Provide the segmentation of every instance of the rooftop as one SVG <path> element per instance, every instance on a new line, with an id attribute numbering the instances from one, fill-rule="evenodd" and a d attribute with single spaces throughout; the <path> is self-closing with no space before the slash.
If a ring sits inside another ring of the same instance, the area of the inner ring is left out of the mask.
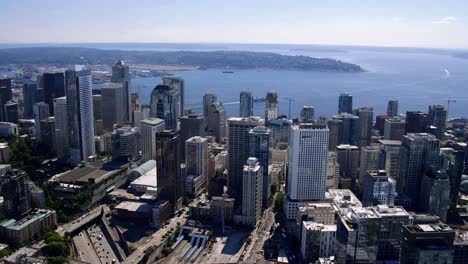
<path id="1" fill-rule="evenodd" d="M 307 230 L 313 231 L 332 232 L 336 232 L 337 230 L 337 226 L 335 225 L 326 225 L 312 221 L 303 221 L 303 227 Z"/>
<path id="2" fill-rule="evenodd" d="M 152 187 L 157 188 L 157 168 L 155 167 L 146 172 L 146 173 L 135 180 L 131 182 L 131 185 L 136 185 Z"/>
<path id="3" fill-rule="evenodd" d="M 412 225 L 408 225 L 403 228 L 405 228 L 411 232 L 416 233 L 428 233 L 447 232 L 453 232 L 453 230 L 447 225 L 442 223 L 439 223 L 435 224 L 424 224 Z"/>
<path id="4" fill-rule="evenodd" d="M 125 201 L 116 206 L 115 209 L 130 211 L 134 212 L 145 213 L 151 213 L 152 209 L 152 205 L 151 204 L 138 202 Z"/>
<path id="5" fill-rule="evenodd" d="M 20 230 L 39 220 L 52 214 L 56 212 L 55 211 L 43 209 L 37 209 L 37 210 L 30 213 L 25 217 L 17 221 L 13 219 L 8 219 L 2 222 L 0 225 L 1 226 L 7 229 L 18 230 Z"/>
<path id="6" fill-rule="evenodd" d="M 127 166 L 128 166 L 128 162 L 116 161 L 104 162 L 99 160 L 92 162 L 88 163 L 84 166 L 79 166 L 73 169 L 63 173 L 53 176 L 50 181 L 57 181 L 68 183 L 74 183 L 84 185 L 84 184 L 93 183 L 97 184 L 105 180 Z"/>

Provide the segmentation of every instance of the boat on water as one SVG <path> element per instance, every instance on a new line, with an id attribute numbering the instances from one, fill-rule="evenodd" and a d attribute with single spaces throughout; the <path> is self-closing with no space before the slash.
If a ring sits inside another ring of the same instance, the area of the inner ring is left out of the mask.
<path id="1" fill-rule="evenodd" d="M 227 74 L 232 74 L 235 72 L 231 71 L 222 71 L 222 73 Z"/>
<path id="2" fill-rule="evenodd" d="M 265 97 L 254 97 L 253 100 L 253 102 L 264 102 L 266 100 Z"/>

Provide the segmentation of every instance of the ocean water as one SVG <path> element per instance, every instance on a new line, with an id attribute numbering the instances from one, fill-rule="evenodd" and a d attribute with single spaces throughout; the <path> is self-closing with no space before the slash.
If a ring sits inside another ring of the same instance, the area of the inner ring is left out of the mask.
<path id="1" fill-rule="evenodd" d="M 302 45 L 261 45 L 239 44 L 198 44 L 114 43 L 94 43 L 80 44 L 48 44 L 52 46 L 75 46 L 106 49 L 141 50 L 195 50 L 200 51 L 223 50 L 263 51 L 289 55 L 305 55 L 315 57 L 327 57 L 357 64 L 364 68 L 367 72 L 357 73 L 348 73 L 272 70 L 234 70 L 234 74 L 223 74 L 221 69 L 213 69 L 201 71 L 192 71 L 174 72 L 174 75 L 185 78 L 185 97 L 186 107 L 191 107 L 199 113 L 203 94 L 208 91 L 216 92 L 220 101 L 226 102 L 228 116 L 238 115 L 238 104 L 228 104 L 239 100 L 239 91 L 250 88 L 254 96 L 264 96 L 268 90 L 275 90 L 280 96 L 279 113 L 288 115 L 289 101 L 285 98 L 291 98 L 291 116 L 297 116 L 304 105 L 310 105 L 315 107 L 316 116 L 324 115 L 329 116 L 336 114 L 339 93 L 352 93 L 354 107 L 366 106 L 374 108 L 374 115 L 385 113 L 387 101 L 394 98 L 400 101 L 399 113 L 416 110 L 426 111 L 430 104 L 447 104 L 448 96 L 457 101 L 451 104 L 449 116 L 453 117 L 468 116 L 468 59 L 461 59 L 453 56 L 457 51 L 451 50 L 362 47 Z M 159 83 L 159 78 L 145 78 L 137 77 L 132 80 L 133 92 L 140 92 L 142 103 L 148 103 L 152 89 Z M 264 103 L 260 102 L 255 104 L 254 112 L 263 117 Z M 12 47 L 0 45 L 0 48 Z"/>
<path id="2" fill-rule="evenodd" d="M 291 98 L 291 116 L 297 116 L 304 105 L 315 106 L 316 116 L 324 115 L 329 116 L 337 113 L 338 94 L 343 93 L 353 94 L 353 107 L 368 106 L 373 107 L 375 115 L 386 113 L 387 100 L 395 98 L 399 100 L 399 113 L 416 110 L 426 111 L 430 104 L 447 104 L 448 96 L 457 101 L 451 104 L 449 116 L 453 117 L 468 116 L 468 60 L 453 57 L 450 51 L 408 49 L 366 48 L 314 46 L 308 48 L 293 46 L 265 46 L 236 45 L 231 46 L 200 46 L 195 46 L 192 50 L 214 50 L 219 49 L 234 50 L 267 51 L 290 55 L 306 55 L 316 57 L 328 57 L 358 64 L 367 71 L 362 73 L 346 73 L 274 70 L 234 70 L 234 74 L 224 74 L 218 69 L 176 72 L 173 74 L 185 78 L 185 101 L 187 107 L 191 107 L 199 113 L 203 94 L 208 91 L 215 92 L 222 102 L 234 102 L 239 100 L 239 92 L 244 89 L 250 89 L 254 96 L 264 96 L 269 89 L 278 92 L 280 97 L 279 112 L 287 115 L 289 111 L 289 101 L 285 98 Z M 159 82 L 159 78 L 138 78 L 132 80 L 134 91 L 139 91 L 143 102 L 148 103 L 152 89 Z M 235 104 L 226 104 L 228 116 L 237 115 L 239 106 Z M 264 103 L 257 102 L 254 109 L 257 115 L 263 116 Z M 150 46 L 145 49 L 164 50 L 168 47 L 155 47 Z M 190 47 L 185 46 L 178 49 L 188 50 Z M 137 45 L 136 49 L 146 48 Z"/>

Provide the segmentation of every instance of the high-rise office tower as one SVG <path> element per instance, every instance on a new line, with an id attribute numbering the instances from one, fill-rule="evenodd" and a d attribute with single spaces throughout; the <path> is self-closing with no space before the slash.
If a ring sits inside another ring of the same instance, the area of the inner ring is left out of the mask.
<path id="1" fill-rule="evenodd" d="M 131 93 L 131 103 L 130 114 L 132 117 L 132 123 L 134 126 L 137 125 L 134 118 L 134 112 L 140 112 L 141 110 L 141 106 L 140 97 L 139 93 Z"/>
<path id="2" fill-rule="evenodd" d="M 346 113 L 351 114 L 352 114 L 353 104 L 353 99 L 352 95 L 348 94 L 341 94 L 339 95 L 338 114 Z"/>
<path id="3" fill-rule="evenodd" d="M 49 105 L 49 109 L 51 116 L 54 116 L 53 101 L 54 98 L 62 97 L 65 96 L 65 85 L 64 74 L 61 72 L 57 73 L 43 73 L 44 102 L 48 104 Z"/>
<path id="4" fill-rule="evenodd" d="M 278 116 L 278 94 L 273 91 L 269 91 L 271 92 L 267 92 L 265 99 L 265 123 L 268 124 L 271 119 L 276 119 Z"/>
<path id="5" fill-rule="evenodd" d="M 56 138 L 55 131 L 56 133 L 55 121 L 55 117 L 52 116 L 44 119 L 40 120 L 40 125 L 41 133 L 40 131 L 41 137 L 41 142 L 53 149 L 55 149 Z"/>
<path id="6" fill-rule="evenodd" d="M 381 217 L 372 210 L 372 208 L 351 207 L 346 215 L 342 215 L 337 222 L 336 245 L 336 255 L 335 260 L 339 263 L 367 263 L 369 264 L 377 262 L 378 249 L 380 237 L 380 231 Z"/>
<path id="7" fill-rule="evenodd" d="M 363 178 L 363 191 L 362 200 L 363 206 L 385 205 L 389 206 L 393 206 L 397 192 L 396 194 L 396 181 L 389 176 L 386 171 L 382 170 L 374 170 L 372 171 L 367 171 Z"/>
<path id="8" fill-rule="evenodd" d="M 337 154 L 336 152 L 330 151 L 328 156 L 327 165 L 326 189 L 326 190 L 333 189 L 337 189 L 338 187 L 339 179 L 340 175 L 339 172 L 340 172 Z"/>
<path id="9" fill-rule="evenodd" d="M 205 137 L 206 133 L 205 134 L 206 124 L 204 115 L 193 114 L 185 115 L 179 118 L 180 126 L 180 136 L 182 144 L 181 145 L 181 157 L 182 161 L 186 161 L 185 143 L 188 139 L 196 136 Z"/>
<path id="10" fill-rule="evenodd" d="M 332 151 L 336 150 L 336 146 L 341 144 L 342 140 L 343 126 L 343 120 L 337 119 L 332 119 L 328 120 L 327 125 L 330 131 L 329 142 L 329 150 Z"/>
<path id="11" fill-rule="evenodd" d="M 123 96 L 124 92 L 123 91 L 125 88 L 123 83 L 104 83 L 101 88 L 101 101 L 103 126 L 106 131 L 113 131 L 117 127 L 123 126 L 126 120 L 124 111 L 122 111 L 122 107 L 125 102 Z"/>
<path id="12" fill-rule="evenodd" d="M 225 138 L 226 130 L 226 113 L 223 104 L 220 102 L 215 102 L 210 105 L 208 109 L 207 128 L 207 135 L 215 137 L 216 141 L 219 142 Z"/>
<path id="13" fill-rule="evenodd" d="M 387 116 L 392 117 L 397 116 L 398 114 L 398 107 L 399 101 L 395 99 L 392 99 L 388 101 L 387 110 Z"/>
<path id="14" fill-rule="evenodd" d="M 353 191 L 356 187 L 356 180 L 358 179 L 359 153 L 359 149 L 357 146 L 349 145 L 342 144 L 337 146 L 336 149 L 338 160 L 340 167 L 340 178 L 341 188 L 346 189 L 353 189 Z"/>
<path id="15" fill-rule="evenodd" d="M 178 114 L 178 92 L 173 87 L 166 85 L 157 85 L 154 89 L 151 95 L 151 100 L 150 104 L 151 108 L 151 117 L 156 117 L 164 120 L 165 122 L 166 129 L 171 130 L 178 130 L 177 112 Z"/>
<path id="16" fill-rule="evenodd" d="M 384 135 L 384 131 L 385 121 L 390 118 L 389 116 L 385 115 L 379 115 L 377 116 L 376 117 L 376 121 L 374 127 L 375 129 L 379 131 L 381 137 L 382 136 Z"/>
<path id="17" fill-rule="evenodd" d="M 421 190 L 421 182 L 424 171 L 434 166 L 437 166 L 439 158 L 439 141 L 434 135 L 423 133 L 411 133 L 403 137 L 400 158 L 400 169 L 397 183 L 397 187 L 399 195 L 405 195 L 408 197 L 411 204 L 410 208 L 414 210 L 418 201 Z"/>
<path id="18" fill-rule="evenodd" d="M 124 120 L 127 121 L 132 122 L 131 117 L 130 110 L 131 104 L 130 100 L 131 92 L 131 82 L 129 70 L 129 66 L 124 63 L 123 61 L 119 60 L 113 65 L 112 70 L 112 74 L 111 81 L 114 83 L 122 83 L 123 85 L 122 95 L 123 101 L 122 108 L 123 106 L 123 112 Z"/>
<path id="19" fill-rule="evenodd" d="M 180 153 L 180 138 L 177 131 L 169 130 L 165 130 L 156 134 L 156 150 L 157 171 L 158 173 L 157 178 L 159 196 L 163 199 L 168 199 L 173 207 L 173 211 L 176 211 L 181 208 L 183 197 L 183 185 L 184 181 L 182 180 Z"/>
<path id="20" fill-rule="evenodd" d="M 405 133 L 405 129 L 406 123 L 404 118 L 396 117 L 388 119 L 385 120 L 384 129 L 384 139 L 387 140 L 401 140 L 403 136 Z"/>
<path id="21" fill-rule="evenodd" d="M 405 132 L 406 134 L 413 133 L 425 133 L 429 131 L 429 128 L 431 124 L 431 120 L 428 114 L 418 111 L 408 111 L 406 112 L 405 127 Z"/>
<path id="22" fill-rule="evenodd" d="M 6 217 L 11 218 L 18 220 L 26 216 L 31 209 L 31 199 L 29 189 L 27 183 L 27 176 L 25 172 L 20 170 L 10 170 L 8 171 L 0 177 L 0 189 L 4 200 L 3 205 L 3 209 Z"/>
<path id="23" fill-rule="evenodd" d="M 268 207 L 268 200 L 270 196 L 271 192 L 271 184 L 268 167 L 269 167 L 269 158 L 270 154 L 269 150 L 270 134 L 270 130 L 264 126 L 260 126 L 254 128 L 250 130 L 250 157 L 255 157 L 263 168 L 263 177 L 262 204 L 265 209 Z"/>
<path id="24" fill-rule="evenodd" d="M 242 117 L 248 117 L 253 116 L 253 97 L 251 91 L 245 90 L 240 93 L 240 103 L 239 116 Z"/>
<path id="25" fill-rule="evenodd" d="M 4 106 L 7 102 L 12 100 L 12 87 L 11 78 L 0 78 L 0 121 L 5 121 Z"/>
<path id="26" fill-rule="evenodd" d="M 41 134 L 40 121 L 50 116 L 49 108 L 48 104 L 47 104 L 43 102 L 40 102 L 33 105 L 34 116 L 35 122 L 35 130 L 36 140 L 40 141 L 41 139 Z"/>
<path id="27" fill-rule="evenodd" d="M 398 181 L 400 164 L 400 159 L 401 141 L 385 140 L 381 140 L 382 148 L 380 158 L 380 163 L 379 168 L 385 170 L 389 176 Z"/>
<path id="28" fill-rule="evenodd" d="M 164 76 L 166 77 L 162 77 L 162 82 L 160 82 L 164 85 L 167 85 L 171 87 L 175 90 L 177 95 L 176 98 L 176 105 L 177 118 L 178 118 L 184 115 L 184 105 L 185 101 L 184 94 L 185 90 L 184 85 L 184 79 L 183 79 L 179 77 L 168 76 Z"/>
<path id="29" fill-rule="evenodd" d="M 463 143 L 454 143 L 449 145 L 451 147 L 445 147 L 440 149 L 441 160 L 441 164 L 440 168 L 446 171 L 449 178 L 450 186 L 450 209 L 455 211 L 458 203 L 458 197 L 460 189 L 461 179 L 463 173 L 464 161 L 467 149 L 467 145 Z"/>
<path id="30" fill-rule="evenodd" d="M 54 99 L 55 124 L 55 130 L 56 146 L 57 156 L 62 159 L 66 158 L 68 155 L 69 142 L 68 129 L 68 119 L 67 102 L 66 97 L 60 97 Z"/>
<path id="31" fill-rule="evenodd" d="M 299 200 L 303 201 L 310 200 L 320 200 L 324 198 L 325 192 L 325 185 L 327 170 L 329 130 L 324 124 L 302 123 L 291 125 L 289 147 L 290 145 L 289 156 L 288 178 L 287 189 L 287 194 L 290 200 Z"/>
<path id="32" fill-rule="evenodd" d="M 242 191 L 243 167 L 250 154 L 250 130 L 255 127 L 264 125 L 264 120 L 258 117 L 249 117 L 245 118 L 239 117 L 232 117 L 227 120 L 228 128 L 228 158 L 227 162 L 228 172 L 228 190 L 231 197 L 236 199 L 236 205 L 242 204 Z"/>
<path id="33" fill-rule="evenodd" d="M 413 218 L 403 207 L 395 206 L 379 205 L 371 208 L 381 219 L 380 224 L 380 236 L 378 242 L 378 254 L 377 259 L 380 261 L 398 261 L 401 246 L 402 234 L 401 230 L 404 225 L 408 225 L 413 224 Z"/>
<path id="34" fill-rule="evenodd" d="M 151 118 L 145 119 L 140 121 L 141 145 L 142 156 L 141 159 L 143 163 L 150 160 L 156 160 L 156 135 L 164 130 L 165 130 L 165 125 L 164 120 L 157 118 Z"/>
<path id="35" fill-rule="evenodd" d="M 362 188 L 364 181 L 364 177 L 368 170 L 369 171 L 374 171 L 378 170 L 379 165 L 379 161 L 381 149 L 378 145 L 374 145 L 372 146 L 362 147 L 360 153 L 359 177 L 360 188 L 361 187 Z"/>
<path id="36" fill-rule="evenodd" d="M 455 235 L 455 231 L 445 224 L 441 223 L 433 223 L 431 224 L 404 225 L 402 229 L 403 233 L 400 256 L 399 260 L 401 264 L 426 263 L 442 264 L 443 263 L 452 263 L 453 259 L 453 243 Z"/>
<path id="37" fill-rule="evenodd" d="M 292 123 L 292 121 L 286 118 L 282 118 L 280 119 L 273 119 L 269 121 L 268 127 L 270 130 L 270 147 L 274 147 L 279 143 L 288 143 L 289 139 L 289 135 L 290 127 Z"/>
<path id="38" fill-rule="evenodd" d="M 353 143 L 359 147 L 369 146 L 371 142 L 372 133 L 373 115 L 373 108 L 363 107 L 355 109 L 355 115 L 359 117 L 357 133 L 354 136 L 355 139 Z"/>
<path id="39" fill-rule="evenodd" d="M 303 106 L 303 107 L 300 114 L 300 118 L 302 122 L 309 122 L 314 121 L 315 115 L 315 110 L 313 106 Z"/>
<path id="40" fill-rule="evenodd" d="M 241 206 L 242 216 L 246 219 L 242 222 L 251 226 L 256 226 L 257 222 L 259 222 L 261 217 L 262 203 L 263 179 L 263 169 L 262 167 L 256 158 L 249 158 L 246 165 L 243 166 L 242 183 L 242 208 Z"/>
<path id="41" fill-rule="evenodd" d="M 65 72 L 66 88 L 66 94 L 68 117 L 69 143 L 70 149 L 70 157 L 71 163 L 75 165 L 82 161 L 86 161 L 91 156 L 95 156 L 94 126 L 92 88 L 92 79 L 91 72 L 84 69 L 84 67 L 76 66 L 77 71 L 73 70 L 68 70 Z"/>
<path id="42" fill-rule="evenodd" d="M 208 142 L 206 138 L 198 136 L 194 136 L 186 140 L 184 143 L 186 146 L 185 151 L 186 149 L 186 165 L 187 175 L 202 176 L 204 182 L 207 183 L 208 181 Z"/>
<path id="43" fill-rule="evenodd" d="M 338 115 L 334 115 L 331 117 L 335 120 L 340 120 L 343 122 L 342 125 L 337 125 L 338 127 L 342 129 L 341 132 L 341 142 L 338 142 L 338 144 L 350 144 L 357 145 L 361 129 L 359 117 L 348 113 L 343 113 Z"/>
<path id="44" fill-rule="evenodd" d="M 203 96 L 203 114 L 205 117 L 209 117 L 208 116 L 209 109 L 211 105 L 212 104 L 216 102 L 217 102 L 217 95 L 213 93 L 209 92 Z"/>
<path id="45" fill-rule="evenodd" d="M 94 120 L 101 120 L 103 119 L 102 110 L 102 95 L 100 94 L 93 94 L 93 114 Z M 120 110 L 122 108 L 119 108 L 119 112 Z"/>
<path id="46" fill-rule="evenodd" d="M 111 135 L 112 145 L 112 159 L 120 159 L 132 161 L 139 159 L 140 155 L 140 149 L 141 145 L 140 136 L 140 131 L 138 127 L 124 126 L 113 131 Z"/>
<path id="47" fill-rule="evenodd" d="M 18 103 L 13 101 L 8 101 L 4 106 L 5 121 L 13 123 L 18 124 L 19 116 L 19 114 Z"/>
<path id="48" fill-rule="evenodd" d="M 33 105 L 37 102 L 36 100 L 36 96 L 37 84 L 33 83 L 28 83 L 23 85 L 23 110 L 24 108 L 23 114 L 23 118 L 28 119 L 30 119 L 34 117 Z"/>
<path id="49" fill-rule="evenodd" d="M 447 119 L 447 111 L 443 105 L 431 105 L 433 106 L 429 106 L 429 109 L 428 114 L 431 120 L 432 125 L 435 126 L 435 135 L 438 139 L 442 139 L 445 132 Z"/>
<path id="50" fill-rule="evenodd" d="M 429 214 L 438 216 L 442 222 L 446 222 L 447 218 L 447 213 L 449 209 L 450 201 L 450 184 L 448 176 L 445 171 L 432 168 L 427 170 L 424 174 L 421 181 L 421 185 L 418 206 L 421 211 Z"/>

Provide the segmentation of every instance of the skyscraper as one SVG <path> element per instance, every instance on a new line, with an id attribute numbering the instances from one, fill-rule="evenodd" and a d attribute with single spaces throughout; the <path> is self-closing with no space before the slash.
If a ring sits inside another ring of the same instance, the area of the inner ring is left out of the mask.
<path id="1" fill-rule="evenodd" d="M 429 109 L 428 114 L 431 120 L 432 125 L 435 126 L 435 135 L 438 139 L 442 139 L 445 132 L 447 119 L 447 111 L 443 105 L 432 105 L 434 106 L 429 106 Z"/>
<path id="2" fill-rule="evenodd" d="M 184 79 L 183 79 L 179 77 L 168 76 L 164 76 L 166 77 L 162 77 L 162 83 L 163 85 L 167 85 L 171 87 L 175 90 L 177 95 L 176 98 L 176 105 L 177 118 L 178 118 L 184 115 L 184 105 L 185 101 L 184 94 L 185 90 L 184 83 Z"/>
<path id="3" fill-rule="evenodd" d="M 325 194 L 325 184 L 327 171 L 328 151 L 329 131 L 326 125 L 310 123 L 293 124 L 290 129 L 289 154 L 289 159 L 287 190 L 287 195 L 290 200 L 298 200 L 302 201 L 311 200 L 320 200 L 324 198 Z"/>
<path id="4" fill-rule="evenodd" d="M 209 92 L 203 96 L 203 114 L 205 117 L 209 117 L 208 116 L 209 109 L 212 103 L 217 102 L 217 95 L 213 93 Z"/>
<path id="5" fill-rule="evenodd" d="M 207 183 L 208 181 L 208 142 L 206 138 L 198 136 L 194 136 L 186 140 L 184 143 L 186 146 L 185 151 L 186 149 L 186 170 L 188 175 L 202 176 L 204 182 Z"/>
<path id="6" fill-rule="evenodd" d="M 401 150 L 400 169 L 397 185 L 398 193 L 401 195 L 406 195 L 409 199 L 411 209 L 414 209 L 418 200 L 421 189 L 421 181 L 425 170 L 437 165 L 439 157 L 439 140 L 430 134 L 422 133 L 411 133 L 403 137 Z"/>
<path id="7" fill-rule="evenodd" d="M 36 140 L 40 141 L 41 139 L 41 134 L 40 121 L 50 116 L 49 108 L 48 104 L 47 104 L 43 102 L 39 102 L 39 103 L 34 104 L 33 108 L 34 112 L 35 126 L 36 132 L 35 130 L 36 136 Z"/>
<path id="8" fill-rule="evenodd" d="M 69 141 L 68 130 L 68 119 L 67 102 L 66 97 L 60 97 L 54 99 L 55 124 L 55 130 L 56 146 L 57 156 L 62 159 L 68 156 Z"/>
<path id="9" fill-rule="evenodd" d="M 142 155 L 141 159 L 143 163 L 150 160 L 156 160 L 156 135 L 164 130 L 165 130 L 165 125 L 164 120 L 157 118 L 151 118 L 145 119 L 140 121 L 141 141 L 141 147 Z"/>
<path id="10" fill-rule="evenodd" d="M 369 264 L 377 262 L 378 246 L 379 246 L 381 217 L 372 210 L 372 208 L 351 207 L 346 215 L 342 215 L 337 222 L 337 230 L 336 237 L 337 241 L 336 254 L 336 259 L 337 263 L 367 263 Z"/>
<path id="11" fill-rule="evenodd" d="M 156 117 L 164 120 L 165 122 L 166 129 L 171 130 L 177 130 L 178 128 L 177 116 L 178 110 L 178 94 L 177 90 L 170 86 L 166 85 L 157 85 L 154 89 L 151 95 L 151 100 L 150 104 L 151 108 L 151 117 Z"/>
<path id="12" fill-rule="evenodd" d="M 346 113 L 351 114 L 352 114 L 353 104 L 353 100 L 352 95 L 348 94 L 341 94 L 339 95 L 338 114 Z"/>
<path id="13" fill-rule="evenodd" d="M 134 161 L 140 158 L 140 149 L 141 145 L 140 138 L 140 131 L 138 127 L 123 126 L 113 131 L 111 135 L 112 143 L 112 159 L 120 159 Z"/>
<path id="14" fill-rule="evenodd" d="M 239 116 L 242 117 L 248 117 L 253 116 L 253 97 L 251 91 L 245 90 L 240 93 L 240 109 Z"/>
<path id="15" fill-rule="evenodd" d="M 263 169 L 262 167 L 256 158 L 249 158 L 246 165 L 243 167 L 242 192 L 242 216 L 246 219 L 242 222 L 251 226 L 255 226 L 259 221 L 261 217 L 262 203 L 263 177 Z"/>
<path id="16" fill-rule="evenodd" d="M 440 148 L 441 160 L 441 164 L 440 168 L 446 171 L 448 175 L 450 184 L 450 209 L 455 211 L 458 203 L 458 197 L 460 189 L 461 180 L 463 172 L 464 165 L 464 161 L 467 149 L 467 145 L 464 143 L 454 143 L 449 145 L 450 147 Z"/>
<path id="17" fill-rule="evenodd" d="M 269 91 L 266 95 L 265 100 L 265 123 L 268 124 L 271 119 L 276 119 L 278 116 L 278 95 L 277 93 L 273 91 Z"/>
<path id="18" fill-rule="evenodd" d="M 385 120 L 384 129 L 384 139 L 387 140 L 401 140 L 403 136 L 405 133 L 405 128 L 406 124 L 404 118 L 395 117 L 393 118 L 387 119 Z"/>
<path id="19" fill-rule="evenodd" d="M 65 96 L 65 87 L 64 74 L 61 72 L 57 73 L 43 73 L 44 102 L 48 104 L 49 106 L 49 111 L 51 116 L 54 116 L 53 102 L 54 98 L 62 97 Z"/>
<path id="20" fill-rule="evenodd" d="M 55 131 L 56 130 L 55 125 L 55 117 L 52 116 L 44 119 L 40 120 L 41 138 L 41 142 L 53 149 L 55 149 L 56 138 Z"/>
<path id="21" fill-rule="evenodd" d="M 381 136 L 385 135 L 384 134 L 385 121 L 390 118 L 389 116 L 385 115 L 380 115 L 376 116 L 376 120 L 375 123 L 374 128 L 379 131 L 380 135 Z"/>
<path id="22" fill-rule="evenodd" d="M 265 209 L 268 207 L 268 200 L 270 196 L 271 192 L 271 184 L 268 167 L 269 167 L 269 158 L 270 154 L 269 150 L 270 134 L 270 130 L 264 126 L 260 126 L 254 128 L 249 131 L 250 137 L 250 157 L 255 157 L 263 168 L 263 177 L 262 204 Z"/>
<path id="23" fill-rule="evenodd" d="M 394 99 L 392 99 L 388 101 L 387 110 L 387 116 L 392 117 L 397 116 L 398 114 L 398 104 L 399 104 L 398 100 Z"/>
<path id="24" fill-rule="evenodd" d="M 129 70 L 129 66 L 124 63 L 123 61 L 119 60 L 113 65 L 112 70 L 112 74 L 111 81 L 114 83 L 123 83 L 122 95 L 123 101 L 122 107 L 123 105 L 123 116 L 125 121 L 132 122 L 132 118 L 130 110 L 131 104 L 130 100 L 131 92 L 131 82 Z"/>
<path id="25" fill-rule="evenodd" d="M 380 142 L 383 146 L 381 151 L 379 168 L 385 170 L 389 176 L 398 181 L 399 174 L 400 164 L 400 159 L 401 141 L 385 140 L 381 140 Z"/>
<path id="26" fill-rule="evenodd" d="M 435 215 L 439 217 L 441 221 L 446 222 L 450 203 L 450 184 L 448 176 L 445 171 L 432 168 L 427 170 L 423 175 L 421 182 L 421 184 L 418 207 L 421 211 L 427 213 L 431 215 Z"/>
<path id="27" fill-rule="evenodd" d="M 344 121 L 340 119 L 336 119 L 334 118 L 329 120 L 328 119 L 327 125 L 330 131 L 329 140 L 329 150 L 332 151 L 336 150 L 336 146 L 341 144 L 343 135 L 342 136 L 343 131 L 343 127 Z"/>
<path id="28" fill-rule="evenodd" d="M 341 188 L 346 189 L 351 189 L 355 190 L 356 186 L 356 180 L 358 179 L 359 153 L 359 148 L 356 146 L 343 144 L 337 146 L 336 149 L 338 160 L 340 167 L 340 178 Z"/>
<path id="29" fill-rule="evenodd" d="M 18 124 L 19 116 L 19 114 L 18 103 L 13 101 L 8 101 L 4 106 L 5 121 L 13 123 Z"/>
<path id="30" fill-rule="evenodd" d="M 12 100 L 12 87 L 11 78 L 0 78 L 0 121 L 5 121 L 4 106 L 7 102 Z"/>
<path id="31" fill-rule="evenodd" d="M 273 119 L 269 121 L 268 127 L 270 130 L 270 146 L 275 148 L 278 143 L 288 143 L 289 139 L 289 135 L 290 127 L 292 123 L 292 121 L 286 118 L 283 118 L 279 119 Z"/>
<path id="32" fill-rule="evenodd" d="M 341 126 L 341 124 L 337 124 L 337 127 L 342 129 L 341 136 L 341 142 L 336 143 L 339 144 L 348 144 L 357 145 L 361 130 L 361 124 L 358 116 L 356 116 L 345 112 L 338 115 L 334 115 L 331 117 L 335 120 L 340 120 L 343 122 Z"/>
<path id="33" fill-rule="evenodd" d="M 224 107 L 222 103 L 220 102 L 215 102 L 210 105 L 208 109 L 207 130 L 207 135 L 215 137 L 216 141 L 219 142 L 223 139 L 225 138 L 226 130 L 226 115 Z"/>
<path id="34" fill-rule="evenodd" d="M 181 157 L 182 161 L 186 161 L 185 144 L 186 140 L 192 137 L 199 136 L 203 137 L 207 134 L 205 133 L 206 125 L 205 118 L 203 115 L 192 114 L 188 115 L 185 115 L 179 118 L 180 126 L 180 136 L 182 144 L 181 145 Z"/>
<path id="35" fill-rule="evenodd" d="M 101 88 L 101 103 L 103 126 L 106 131 L 113 131 L 115 127 L 113 126 L 119 127 L 124 125 L 126 120 L 125 117 L 125 111 L 122 111 L 122 106 L 126 107 L 124 104 L 125 102 L 123 97 L 125 86 L 124 88 L 124 83 L 104 83 Z"/>
<path id="36" fill-rule="evenodd" d="M 363 178 L 363 193 L 362 200 L 363 206 L 385 205 L 389 206 L 393 206 L 396 195 L 396 181 L 388 176 L 387 172 L 383 170 L 376 170 L 372 171 L 367 171 Z"/>
<path id="37" fill-rule="evenodd" d="M 184 181 L 182 180 L 180 153 L 180 138 L 177 131 L 170 130 L 165 130 L 156 134 L 156 149 L 157 173 L 158 193 L 161 198 L 169 200 L 173 207 L 173 211 L 177 211 L 182 206 L 183 186 Z"/>
<path id="38" fill-rule="evenodd" d="M 407 111 L 406 114 L 405 134 L 412 133 L 425 133 L 429 131 L 429 126 L 430 128 L 431 122 L 430 117 L 425 113 L 418 111 Z"/>
<path id="39" fill-rule="evenodd" d="M 374 171 L 378 170 L 380 153 L 381 152 L 381 148 L 377 145 L 373 145 L 373 146 L 362 147 L 360 153 L 359 178 L 360 186 L 362 189 L 364 181 L 364 177 L 368 170 L 369 171 Z"/>
<path id="40" fill-rule="evenodd" d="M 33 105 L 37 102 L 36 99 L 36 95 L 37 85 L 34 83 L 28 83 L 23 85 L 23 110 L 24 108 L 23 114 L 23 118 L 25 118 L 30 119 L 34 117 Z"/>
<path id="41" fill-rule="evenodd" d="M 354 134 L 354 140 L 353 144 L 359 146 L 357 147 L 362 147 L 370 145 L 371 141 L 372 132 L 373 116 L 373 108 L 363 107 L 355 109 L 355 115 L 359 117 L 358 125 L 358 129 L 356 134 Z"/>
<path id="42" fill-rule="evenodd" d="M 304 106 L 301 111 L 300 116 L 301 121 L 304 122 L 309 122 L 314 121 L 315 114 L 315 110 L 313 106 Z"/>
<path id="43" fill-rule="evenodd" d="M 26 216 L 31 209 L 31 199 L 29 189 L 27 183 L 27 176 L 25 172 L 20 170 L 8 170 L 5 174 L 0 176 L 0 189 L 4 200 L 4 204 L 3 209 L 5 213 L 6 217 L 11 218 L 18 220 Z"/>
<path id="44" fill-rule="evenodd" d="M 264 120 L 258 117 L 249 117 L 245 118 L 239 117 L 232 117 L 227 120 L 229 133 L 228 134 L 228 158 L 227 162 L 228 172 L 228 189 L 230 197 L 235 198 L 237 205 L 242 204 L 242 190 L 243 168 L 245 161 L 249 158 L 250 150 L 250 130 L 257 126 L 261 126 L 264 124 Z"/>
<path id="45" fill-rule="evenodd" d="M 66 94 L 68 117 L 69 143 L 70 149 L 70 156 L 71 162 L 75 165 L 82 161 L 86 161 L 91 156 L 95 156 L 94 126 L 92 88 L 92 79 L 91 72 L 86 70 L 82 67 L 77 66 L 78 71 L 72 70 L 67 70 L 65 73 L 66 87 Z"/>

